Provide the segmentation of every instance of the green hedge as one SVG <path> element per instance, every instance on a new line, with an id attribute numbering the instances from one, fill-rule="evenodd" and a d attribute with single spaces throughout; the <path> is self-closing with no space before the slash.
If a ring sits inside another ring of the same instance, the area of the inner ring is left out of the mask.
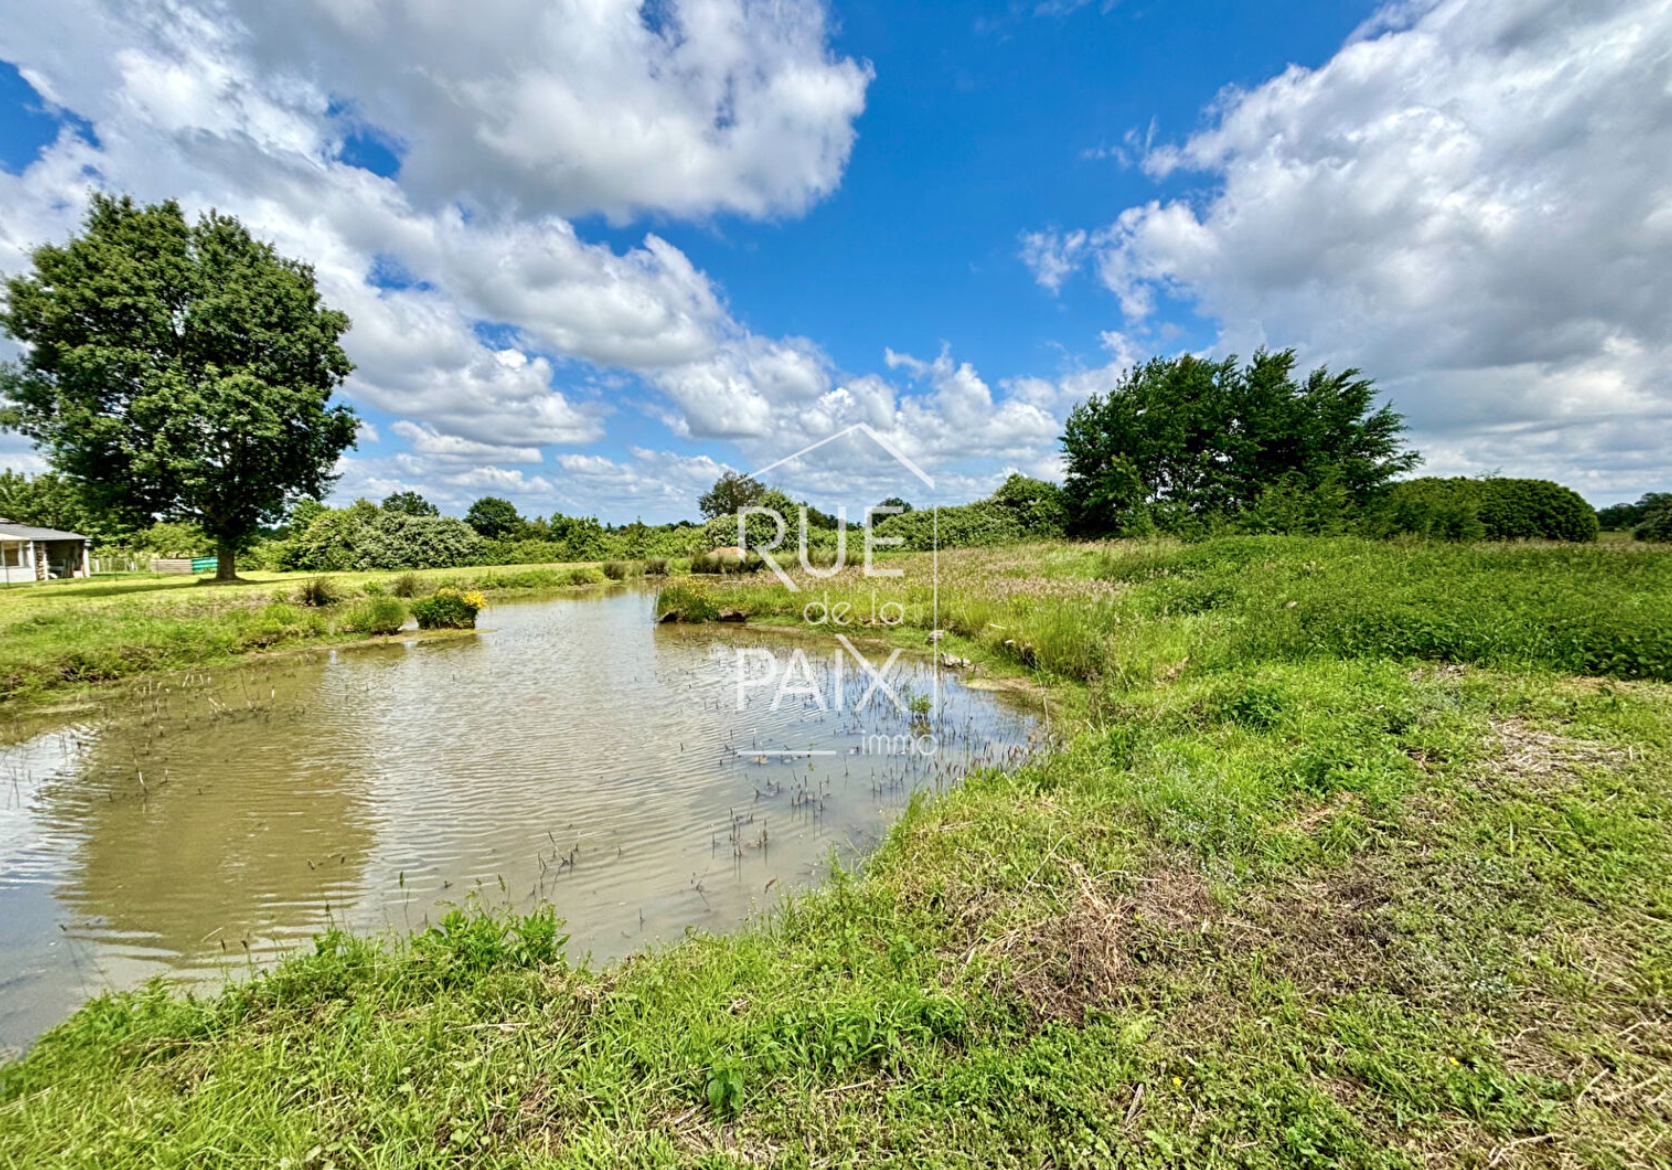
<path id="1" fill-rule="evenodd" d="M 1457 541 L 1542 539 L 1575 542 L 1595 541 L 1599 527 L 1595 510 L 1575 491 L 1547 480 L 1495 478 L 1485 479 L 1425 477 L 1392 485 L 1366 527 L 1380 535 L 1414 535 Z"/>

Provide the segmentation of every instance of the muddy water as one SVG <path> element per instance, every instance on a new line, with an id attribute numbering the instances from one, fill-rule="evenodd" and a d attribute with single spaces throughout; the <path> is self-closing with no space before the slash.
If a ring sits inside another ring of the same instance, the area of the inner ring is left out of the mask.
<path id="1" fill-rule="evenodd" d="M 689 929 L 727 930 L 786 890 L 816 883 L 834 854 L 851 856 L 873 844 L 914 790 L 949 785 L 970 765 L 1011 762 L 1027 751 L 1034 720 L 1014 702 L 940 676 L 935 756 L 907 751 L 912 723 L 880 690 L 855 713 L 870 678 L 826 640 L 769 638 L 737 629 L 654 626 L 651 593 L 624 589 L 601 596 L 493 605 L 478 636 L 297 656 L 128 694 L 96 713 L 0 749 L 0 1048 L 18 1049 L 91 995 L 161 976 L 211 983 L 282 956 L 331 923 L 366 931 L 420 929 L 448 905 L 474 897 L 494 906 L 552 903 L 568 923 L 571 956 L 606 960 Z M 884 677 L 904 700 L 936 693 L 928 660 L 899 659 Z M 738 709 L 740 649 L 749 679 L 766 674 L 765 648 L 784 665 L 786 686 L 750 685 Z M 887 653 L 859 647 L 879 669 Z"/>

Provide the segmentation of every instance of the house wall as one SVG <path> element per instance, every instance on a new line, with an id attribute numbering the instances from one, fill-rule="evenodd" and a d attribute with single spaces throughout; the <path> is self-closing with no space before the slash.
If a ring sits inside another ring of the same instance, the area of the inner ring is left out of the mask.
<path id="1" fill-rule="evenodd" d="M 33 548 L 31 542 L 16 540 L 0 541 L 0 579 L 8 583 L 31 581 L 35 579 L 35 570 L 33 560 Z M 13 564 L 5 563 L 8 551 L 13 554 L 17 563 Z"/>

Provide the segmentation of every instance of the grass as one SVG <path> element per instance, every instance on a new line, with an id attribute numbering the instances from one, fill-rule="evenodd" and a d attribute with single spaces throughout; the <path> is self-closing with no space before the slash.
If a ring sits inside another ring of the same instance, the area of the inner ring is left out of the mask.
<path id="1" fill-rule="evenodd" d="M 387 629 L 390 610 L 374 616 L 362 602 L 379 594 L 418 598 L 445 586 L 494 596 L 599 583 L 605 578 L 596 567 L 587 565 L 499 567 L 414 573 L 250 574 L 248 583 L 219 587 L 191 577 L 147 576 L 141 579 L 62 581 L 0 591 L 0 707 L 16 707 L 69 690 L 150 673 L 219 664 L 249 653 L 350 640 Z"/>
<path id="2" fill-rule="evenodd" d="M 1608 638 L 1640 636 L 1664 616 L 1669 552 L 1403 548 L 1299 540 L 942 553 L 939 626 L 982 667 L 1054 681 L 1054 708 L 1074 711 L 1060 750 L 1010 773 L 984 773 L 935 801 L 916 800 L 871 861 L 735 937 L 697 937 L 596 973 L 560 961 L 556 920 L 470 907 L 417 938 L 379 943 L 335 933 L 271 973 L 208 999 L 179 998 L 161 987 L 95 1001 L 0 1072 L 0 1165 L 41 1166 L 577 1166 L 728 1165 L 1417 1167 L 1655 1166 L 1672 1160 L 1672 686 L 1573 673 Z M 736 584 L 679 581 L 682 597 L 782 621 L 802 608 L 754 579 Z M 906 620 L 866 630 L 921 644 L 934 615 L 909 562 L 892 592 Z M 815 584 L 868 618 L 870 583 L 854 577 Z"/>

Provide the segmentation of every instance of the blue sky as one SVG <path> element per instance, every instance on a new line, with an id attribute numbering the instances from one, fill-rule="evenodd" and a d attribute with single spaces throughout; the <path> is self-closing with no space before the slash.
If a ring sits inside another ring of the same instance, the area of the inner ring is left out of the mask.
<path id="1" fill-rule="evenodd" d="M 863 421 L 936 476 L 935 492 L 911 484 L 876 446 L 850 435 L 775 473 L 781 485 L 826 506 L 896 494 L 954 502 L 985 494 L 1009 471 L 1056 475 L 1056 435 L 1067 409 L 1146 356 L 1294 345 L 1306 362 L 1362 366 L 1408 416 L 1431 473 L 1549 475 L 1603 503 L 1666 487 L 1672 398 L 1660 373 L 1672 353 L 1672 17 L 1659 0 L 1419 0 L 1413 4 L 1076 2 L 925 4 L 483 0 L 464 21 L 412 0 L 269 8 L 245 3 L 159 8 L 71 0 L 0 21 L 0 271 L 19 271 L 31 246 L 72 231 L 93 185 L 229 211 L 319 269 L 322 287 L 357 323 L 344 342 L 360 368 L 344 391 L 369 424 L 342 470 L 339 498 L 415 487 L 455 513 L 484 493 L 509 496 L 526 512 L 663 520 L 693 514 L 695 496 L 724 466 L 749 471 Z M 40 466 L 15 435 L 0 442 L 11 466 Z"/>

